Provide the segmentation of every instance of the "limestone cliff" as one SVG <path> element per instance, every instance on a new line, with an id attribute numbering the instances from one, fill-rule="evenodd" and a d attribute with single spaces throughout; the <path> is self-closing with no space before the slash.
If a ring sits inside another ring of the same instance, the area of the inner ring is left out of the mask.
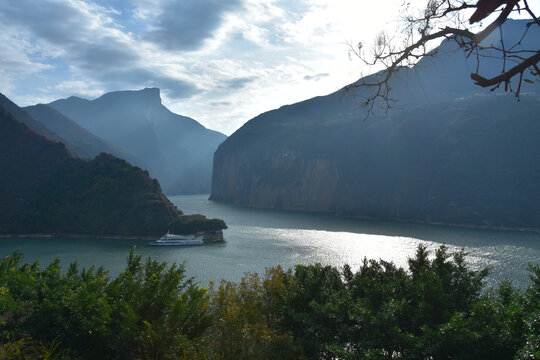
<path id="1" fill-rule="evenodd" d="M 328 95 L 311 99 L 262 114 L 249 121 L 220 145 L 214 156 L 212 191 L 211 198 L 245 206 L 329 212 L 342 215 L 391 220 L 411 221 L 485 227 L 540 230 L 540 86 L 540 82 L 523 83 L 521 102 L 501 91 L 492 93 L 473 84 L 468 74 L 477 65 L 452 40 L 445 40 L 430 56 L 422 59 L 413 67 L 396 70 L 389 84 L 392 98 L 397 100 L 388 112 L 385 104 L 375 103 L 372 113 L 368 114 L 362 104 L 377 90 L 373 87 L 348 87 Z M 540 29 L 531 29 L 526 38 L 520 40 L 526 21 L 510 20 L 503 25 L 503 30 L 489 38 L 486 46 L 499 43 L 502 32 L 507 43 L 518 43 L 529 48 L 538 48 L 540 44 Z M 482 71 L 487 74 L 498 74 L 504 66 L 502 58 L 482 58 Z M 365 79 L 368 84 L 383 74 L 377 73 Z"/>
<path id="2" fill-rule="evenodd" d="M 214 161 L 212 199 L 253 207 L 331 212 L 335 214 L 370 218 L 486 227 L 540 230 L 540 120 L 540 99 L 524 96 L 519 103 L 511 96 L 478 97 L 434 104 L 394 113 L 385 118 L 342 120 L 294 115 L 290 107 L 264 114 L 251 121 L 225 141 L 217 150 Z"/>

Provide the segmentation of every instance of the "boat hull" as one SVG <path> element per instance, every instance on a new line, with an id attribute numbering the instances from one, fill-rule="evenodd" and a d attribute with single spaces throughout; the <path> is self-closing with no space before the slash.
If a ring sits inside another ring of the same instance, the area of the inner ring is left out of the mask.
<path id="1" fill-rule="evenodd" d="M 205 243 L 201 240 L 179 240 L 159 241 L 159 240 L 149 244 L 152 246 L 199 246 L 204 244 Z"/>
<path id="2" fill-rule="evenodd" d="M 203 236 L 195 235 L 176 235 L 168 233 L 159 239 L 155 241 L 150 244 L 152 246 L 198 246 L 204 244 Z"/>

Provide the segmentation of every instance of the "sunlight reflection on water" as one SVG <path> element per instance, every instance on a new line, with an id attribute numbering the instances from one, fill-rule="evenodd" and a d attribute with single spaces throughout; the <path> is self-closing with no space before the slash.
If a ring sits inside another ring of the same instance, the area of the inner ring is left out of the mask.
<path id="1" fill-rule="evenodd" d="M 256 227 L 246 227 L 244 235 L 250 234 L 258 238 L 264 237 L 266 244 L 278 247 L 286 254 L 286 258 L 282 258 L 282 265 L 289 267 L 299 264 L 305 264 L 320 263 L 324 265 L 331 265 L 341 267 L 346 264 L 350 265 L 353 270 L 358 270 L 364 258 L 377 260 L 381 259 L 394 262 L 397 266 L 406 267 L 408 259 L 414 255 L 419 244 L 426 246 L 428 250 L 433 251 L 439 248 L 443 243 L 421 240 L 409 237 L 362 234 L 316 230 L 290 229 L 272 229 Z M 495 265 L 497 261 L 488 259 L 489 252 L 473 251 L 467 257 L 467 261 L 476 269 L 489 265 Z M 459 251 L 461 247 L 446 244 L 450 252 Z"/>

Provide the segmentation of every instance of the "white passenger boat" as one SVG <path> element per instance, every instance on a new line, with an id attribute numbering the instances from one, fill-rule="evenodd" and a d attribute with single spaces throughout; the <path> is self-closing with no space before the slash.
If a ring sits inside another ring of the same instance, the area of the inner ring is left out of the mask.
<path id="1" fill-rule="evenodd" d="M 156 246 L 191 246 L 202 245 L 204 244 L 202 235 L 181 235 L 171 234 L 168 232 L 159 239 L 149 245 Z"/>

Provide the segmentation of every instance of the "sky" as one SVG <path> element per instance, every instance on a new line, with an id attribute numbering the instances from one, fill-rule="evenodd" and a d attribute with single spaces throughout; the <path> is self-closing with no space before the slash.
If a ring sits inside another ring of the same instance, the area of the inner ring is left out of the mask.
<path id="1" fill-rule="evenodd" d="M 74 95 L 93 100 L 106 92 L 160 87 L 163 103 L 172 111 L 195 119 L 205 126 L 229 135 L 250 119 L 263 112 L 313 97 L 332 93 L 369 72 L 349 51 L 351 44 L 370 43 L 381 30 L 393 32 L 402 14 L 404 0 L 71 0 L 1 0 L 0 5 L 0 91 L 21 106 L 44 103 Z"/>

